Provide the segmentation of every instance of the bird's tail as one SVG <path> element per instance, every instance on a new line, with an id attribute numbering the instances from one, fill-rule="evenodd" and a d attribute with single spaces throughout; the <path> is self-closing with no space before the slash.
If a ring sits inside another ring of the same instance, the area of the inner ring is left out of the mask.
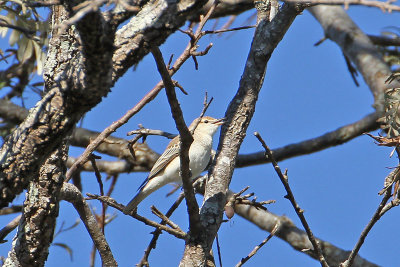
<path id="1" fill-rule="evenodd" d="M 151 192 L 146 193 L 144 190 L 140 190 L 133 199 L 127 204 L 123 210 L 123 213 L 128 215 L 132 213 L 137 207 L 141 201 L 145 199 Z"/>
<path id="2" fill-rule="evenodd" d="M 140 190 L 136 195 L 125 207 L 123 211 L 123 213 L 128 215 L 132 213 L 136 209 L 140 202 L 144 200 L 145 198 L 158 189 L 168 183 L 167 181 L 164 181 L 165 179 L 149 179 L 146 184 L 140 188 Z"/>

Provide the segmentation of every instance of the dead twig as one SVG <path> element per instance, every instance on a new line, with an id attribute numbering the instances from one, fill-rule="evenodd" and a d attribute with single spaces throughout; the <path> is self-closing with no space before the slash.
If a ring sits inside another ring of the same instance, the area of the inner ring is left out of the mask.
<path id="1" fill-rule="evenodd" d="M 314 252 L 318 255 L 318 258 L 322 266 L 327 267 L 329 266 L 324 257 L 322 251 L 315 238 L 305 218 L 304 214 L 304 210 L 300 208 L 300 207 L 296 201 L 293 194 L 288 182 L 287 170 L 285 170 L 285 173 L 282 173 L 280 168 L 277 163 L 271 151 L 262 138 L 258 132 L 255 132 L 254 134 L 260 142 L 265 150 L 266 155 L 270 159 L 273 166 L 281 181 L 284 186 L 287 193 L 285 197 L 290 201 L 296 212 L 302 224 L 305 229 L 310 240 L 314 248 Z"/>
<path id="2" fill-rule="evenodd" d="M 347 260 L 343 262 L 340 266 L 341 267 L 350 267 L 353 263 L 354 260 L 357 255 L 367 236 L 372 228 L 377 222 L 381 217 L 387 210 L 385 210 L 385 212 L 381 212 L 383 211 L 388 200 L 390 199 L 391 195 L 391 190 L 387 190 L 382 200 L 374 214 L 362 232 L 356 244 L 350 254 Z"/>
<path id="3" fill-rule="evenodd" d="M 155 248 L 158 238 L 162 232 L 160 229 L 156 229 L 153 233 L 153 237 L 145 251 L 145 252 L 141 260 L 141 261 L 136 265 L 140 267 L 143 266 L 148 266 L 148 258 L 150 254 L 151 250 Z M 177 209 L 184 198 L 184 193 L 182 192 L 179 196 L 178 198 L 167 212 L 165 215 L 166 217 L 170 217 L 176 209 Z M 166 222 L 167 221 L 163 220 L 159 223 L 165 226 Z"/>
<path id="4" fill-rule="evenodd" d="M 147 225 L 151 226 L 157 229 L 162 230 L 180 239 L 185 239 L 186 237 L 186 233 L 179 229 L 173 229 L 164 225 L 157 223 L 142 216 L 136 213 L 131 213 L 130 216 L 142 222 Z M 124 205 L 118 203 L 112 198 L 108 196 L 101 196 L 93 194 L 87 193 L 88 199 L 96 199 L 122 212 L 123 208 L 124 210 Z"/>
<path id="5" fill-rule="evenodd" d="M 273 229 L 270 233 L 267 238 L 266 238 L 249 253 L 249 255 L 244 258 L 240 259 L 242 260 L 234 267 L 239 267 L 243 265 L 245 263 L 252 257 L 256 254 L 258 250 L 268 242 L 275 234 L 279 229 L 280 227 L 280 220 L 279 222 L 278 220 Z"/>

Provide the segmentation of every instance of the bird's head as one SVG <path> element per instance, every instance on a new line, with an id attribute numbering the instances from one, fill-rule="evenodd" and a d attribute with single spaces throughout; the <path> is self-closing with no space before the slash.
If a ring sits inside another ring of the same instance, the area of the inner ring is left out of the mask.
<path id="1" fill-rule="evenodd" d="M 225 120 L 224 118 L 220 119 L 217 119 L 207 116 L 203 117 L 202 117 L 195 131 L 196 132 L 201 132 L 213 135 L 215 134 L 219 126 L 223 124 Z M 196 119 L 189 127 L 189 129 L 193 128 L 196 122 Z"/>

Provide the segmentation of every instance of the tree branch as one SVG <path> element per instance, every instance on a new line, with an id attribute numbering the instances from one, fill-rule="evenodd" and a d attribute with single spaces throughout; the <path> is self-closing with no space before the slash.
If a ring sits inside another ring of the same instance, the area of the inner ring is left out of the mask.
<path id="1" fill-rule="evenodd" d="M 131 213 L 130 216 L 142 222 L 147 225 L 154 227 L 157 230 L 162 230 L 180 239 L 185 239 L 187 234 L 183 232 L 180 228 L 176 229 L 169 227 L 162 223 L 158 223 L 148 219 L 136 213 Z M 123 205 L 118 203 L 112 198 L 108 196 L 101 196 L 93 194 L 86 194 L 88 195 L 90 199 L 96 199 L 122 212 L 124 207 Z"/>
<path id="2" fill-rule="evenodd" d="M 390 4 L 393 2 L 391 1 L 385 1 L 365 0 L 284 0 L 284 2 L 291 3 L 298 3 L 305 4 L 310 6 L 319 5 L 343 5 L 346 9 L 351 5 L 359 5 L 363 6 L 380 8 L 383 12 L 385 12 L 400 11 L 400 7 L 396 5 Z"/>
<path id="3" fill-rule="evenodd" d="M 290 144 L 283 147 L 271 150 L 277 162 L 294 157 L 317 152 L 333 146 L 336 146 L 347 142 L 367 132 L 375 130 L 379 128 L 379 124 L 377 121 L 380 116 L 378 112 L 375 112 L 368 115 L 362 119 L 351 124 L 341 127 L 336 130 L 327 133 L 318 137 L 302 141 L 298 143 Z M 236 163 L 236 167 L 245 167 L 258 164 L 262 164 L 270 162 L 270 159 L 266 157 L 264 151 L 261 151 L 245 155 L 239 155 Z"/>
<path id="4" fill-rule="evenodd" d="M 374 45 L 371 41 L 351 19 L 341 7 L 319 5 L 313 7 L 307 8 L 318 21 L 324 29 L 325 36 L 338 44 L 341 48 L 343 52 L 355 65 L 369 87 L 375 99 L 374 107 L 379 114 L 383 114 L 383 104 L 384 92 L 389 88 L 400 87 L 400 83 L 389 84 L 385 83 L 386 79 L 391 75 L 391 71 Z"/>
<path id="5" fill-rule="evenodd" d="M 308 236 L 313 246 L 313 250 L 317 255 L 321 265 L 325 267 L 329 267 L 326 261 L 322 252 L 321 248 L 315 239 L 313 234 L 306 219 L 304 215 L 304 210 L 300 208 L 289 185 L 288 180 L 287 171 L 283 174 L 274 157 L 271 151 L 262 138 L 258 132 L 254 133 L 254 134 L 261 143 L 265 150 L 266 154 L 271 160 L 273 166 L 281 181 L 284 186 L 287 193 L 285 197 L 290 201 L 302 224 L 307 233 Z"/>
<path id="6" fill-rule="evenodd" d="M 194 194 L 189 166 L 189 149 L 193 141 L 192 135 L 186 125 L 184 120 L 182 111 L 178 102 L 175 91 L 175 87 L 165 65 L 162 55 L 158 47 L 152 48 L 152 53 L 157 64 L 157 68 L 164 82 L 166 93 L 171 110 L 172 115 L 175 121 L 178 130 L 180 134 L 180 149 L 179 153 L 180 159 L 180 173 L 183 185 L 189 218 L 189 232 L 196 232 L 200 231 L 199 221 L 199 208 Z"/>
<path id="7" fill-rule="evenodd" d="M 236 204 L 234 207 L 236 213 L 242 217 L 256 225 L 263 230 L 270 232 L 272 232 L 278 221 L 281 225 L 275 235 L 286 242 L 299 252 L 304 253 L 317 260 L 316 254 L 312 252 L 312 245 L 309 240 L 306 232 L 296 227 L 290 219 L 284 216 L 279 216 L 267 211 L 256 208 L 252 206 L 240 204 Z M 326 241 L 317 238 L 317 241 L 320 245 L 327 261 L 330 266 L 338 266 L 349 256 L 350 252 L 337 247 Z M 355 267 L 379 267 L 377 265 L 357 256 L 352 266 Z"/>
<path id="8" fill-rule="evenodd" d="M 118 265 L 114 258 L 110 248 L 96 220 L 91 211 L 89 206 L 86 202 L 80 191 L 73 185 L 69 183 L 64 183 L 61 192 L 61 198 L 73 204 L 86 228 L 92 239 L 96 247 L 99 252 L 101 258 L 104 265 L 112 267 Z"/>
<path id="9" fill-rule="evenodd" d="M 50 154 L 58 148 L 84 113 L 100 102 L 102 97 L 107 94 L 111 85 L 110 80 L 113 33 L 102 23 L 102 16 L 97 12 L 91 12 L 76 24 L 79 33 L 71 29 L 70 33 L 60 35 L 55 26 L 52 31 L 45 71 L 45 95 L 31 111 L 26 120 L 12 134 L 8 136 L 0 151 L 0 207 L 6 206 L 13 200 L 16 195 L 26 188 L 32 178 L 38 175 L 39 168 Z M 54 26 L 68 18 L 68 13 L 63 6 L 53 6 L 53 18 Z M 84 48 L 84 52 L 80 49 Z"/>
<path id="10" fill-rule="evenodd" d="M 13 246 L 5 263 L 6 266 L 43 266 L 49 253 L 49 248 L 53 239 L 59 208 L 60 192 L 63 182 L 64 174 L 66 170 L 65 161 L 67 157 L 68 147 L 64 143 L 59 150 L 58 148 L 45 162 L 41 167 L 39 173 L 39 177 L 34 177 L 29 186 L 23 208 L 23 215 L 18 228 L 18 232 L 16 236 L 16 242 L 13 242 Z"/>
<path id="11" fill-rule="evenodd" d="M 358 240 L 350 254 L 347 260 L 343 262 L 340 266 L 343 267 L 348 267 L 352 266 L 355 259 L 368 234 L 372 228 L 374 226 L 384 213 L 381 213 L 390 197 L 391 197 L 391 190 L 387 190 L 384 197 L 382 198 L 381 202 L 375 212 L 373 216 L 364 229 L 361 234 Z"/>

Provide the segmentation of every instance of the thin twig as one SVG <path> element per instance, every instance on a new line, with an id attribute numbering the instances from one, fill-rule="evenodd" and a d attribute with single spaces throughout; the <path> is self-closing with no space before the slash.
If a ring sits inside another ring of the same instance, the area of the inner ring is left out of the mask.
<path id="1" fill-rule="evenodd" d="M 97 167 L 96 163 L 96 159 L 100 159 L 102 158 L 93 154 L 91 154 L 91 156 L 89 158 L 90 161 L 94 170 L 96 178 L 100 188 L 100 193 L 103 197 L 104 193 L 104 187 L 102 181 L 101 175 L 98 168 Z"/>
<path id="2" fill-rule="evenodd" d="M 151 209 L 152 213 L 164 221 L 165 221 L 165 223 L 174 229 L 178 229 L 183 232 L 177 224 L 176 224 L 160 211 L 153 205 L 152 204 Z"/>
<path id="3" fill-rule="evenodd" d="M 382 216 L 388 211 L 392 208 L 400 205 L 400 199 L 397 198 L 397 199 L 392 200 L 390 203 L 386 204 L 384 208 L 381 210 L 380 215 L 381 216 Z"/>
<path id="4" fill-rule="evenodd" d="M 222 267 L 222 259 L 220 246 L 219 242 L 218 233 L 216 236 L 216 240 L 217 250 L 218 258 L 220 266 L 221 267 Z"/>
<path id="5" fill-rule="evenodd" d="M 163 136 L 169 139 L 172 139 L 178 135 L 174 134 L 160 130 L 156 130 L 144 128 L 142 128 L 140 129 L 131 131 L 127 133 L 128 136 L 136 134 L 140 134 L 143 136 L 148 135 L 152 135 Z"/>
<path id="6" fill-rule="evenodd" d="M 148 266 L 148 258 L 150 254 L 151 250 L 155 248 L 158 238 L 162 232 L 160 229 L 156 229 L 153 233 L 153 237 L 145 251 L 145 252 L 141 260 L 141 261 L 136 265 L 140 267 L 143 266 Z M 177 209 L 184 198 L 184 193 L 182 192 L 174 203 L 164 216 L 169 217 L 170 217 L 176 209 Z M 167 221 L 162 220 L 159 224 L 165 225 Z"/>
<path id="7" fill-rule="evenodd" d="M 89 159 L 93 167 L 95 174 L 95 176 L 99 185 L 100 189 L 100 195 L 104 196 L 104 186 L 103 184 L 101 175 L 98 168 L 97 169 L 96 159 L 100 159 L 102 158 L 91 153 L 91 157 L 90 155 Z M 102 205 L 102 207 L 101 220 L 98 220 L 99 225 L 102 230 L 103 234 L 105 233 L 105 218 L 106 206 L 103 202 Z M 95 257 L 93 256 L 92 257 L 93 263 L 93 267 L 94 265 Z M 96 254 L 92 253 L 92 255 L 94 255 Z"/>
<path id="8" fill-rule="evenodd" d="M 182 231 L 183 230 L 173 229 L 171 228 L 148 219 L 136 213 L 131 213 L 130 216 L 144 223 L 157 229 L 162 230 L 180 239 L 185 239 L 187 234 Z M 93 194 L 87 193 L 87 196 L 91 199 L 96 199 L 122 212 L 124 208 L 124 205 L 118 203 L 112 198 L 108 196 L 101 196 Z"/>
<path id="9" fill-rule="evenodd" d="M 247 29 L 255 28 L 257 26 L 253 25 L 249 25 L 251 26 L 245 26 L 237 27 L 229 29 L 212 30 L 207 30 L 202 33 L 204 34 L 219 34 L 227 32 L 237 31 Z"/>
<path id="10" fill-rule="evenodd" d="M 281 181 L 284 186 L 287 193 L 285 197 L 290 201 L 296 212 L 302 224 L 305 229 L 310 240 L 313 245 L 315 253 L 318 255 L 318 258 L 322 266 L 327 267 L 329 266 L 324 257 L 322 251 L 315 238 L 305 218 L 304 214 L 304 210 L 302 210 L 296 201 L 293 194 L 288 182 L 287 169 L 283 175 L 280 168 L 277 163 L 271 151 L 262 138 L 258 132 L 255 132 L 254 134 L 260 142 L 265 150 L 266 154 L 271 161 L 272 164 Z"/>
<path id="11" fill-rule="evenodd" d="M 239 267 L 243 265 L 245 263 L 252 257 L 256 254 L 259 249 L 263 246 L 273 237 L 280 227 L 280 220 L 279 222 L 278 220 L 273 229 L 270 233 L 267 238 L 266 238 L 249 253 L 249 255 L 244 258 L 240 259 L 242 260 L 234 267 Z"/>
<path id="12" fill-rule="evenodd" d="M 340 266 L 343 267 L 350 267 L 353 263 L 353 262 L 359 251 L 365 240 L 365 239 L 372 228 L 377 222 L 385 212 L 382 212 L 383 208 L 384 210 L 385 205 L 390 198 L 391 196 L 391 190 L 387 190 L 378 207 L 373 216 L 364 229 L 361 234 L 356 244 L 350 254 L 347 260 L 343 262 Z"/>

